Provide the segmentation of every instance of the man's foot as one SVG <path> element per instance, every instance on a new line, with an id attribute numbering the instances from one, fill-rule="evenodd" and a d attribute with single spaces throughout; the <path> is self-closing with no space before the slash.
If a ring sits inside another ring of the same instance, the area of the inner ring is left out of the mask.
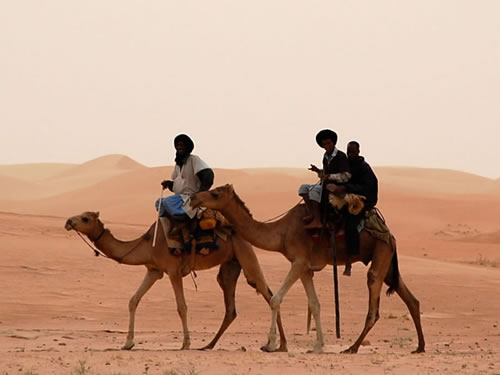
<path id="1" fill-rule="evenodd" d="M 181 256 L 182 254 L 182 253 L 181 249 L 175 248 L 170 248 L 170 251 L 171 255 L 177 256 Z"/>
<path id="2" fill-rule="evenodd" d="M 210 254 L 210 250 L 207 248 L 202 248 L 199 252 L 199 254 L 204 255 L 208 255 Z"/>
<path id="3" fill-rule="evenodd" d="M 183 224 L 176 224 L 171 230 L 169 234 L 170 235 L 173 237 L 176 236 L 180 235 L 184 226 Z"/>
<path id="4" fill-rule="evenodd" d="M 313 216 L 311 215 L 307 215 L 302 218 L 302 219 L 304 223 L 309 223 L 313 220 Z"/>
<path id="5" fill-rule="evenodd" d="M 343 273 L 344 276 L 351 276 L 351 264 L 346 264 L 345 269 Z"/>
<path id="6" fill-rule="evenodd" d="M 308 224 L 307 224 L 304 226 L 306 230 L 319 229 L 321 229 L 322 225 L 322 223 L 318 220 L 313 220 L 313 221 Z"/>

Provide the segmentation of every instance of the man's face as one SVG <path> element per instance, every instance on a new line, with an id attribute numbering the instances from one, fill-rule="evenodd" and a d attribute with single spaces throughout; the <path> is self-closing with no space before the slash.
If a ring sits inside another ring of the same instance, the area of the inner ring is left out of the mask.
<path id="1" fill-rule="evenodd" d="M 181 155 L 185 155 L 186 151 L 186 146 L 184 142 L 183 141 L 179 141 L 175 143 L 175 148 L 177 153 Z"/>
<path id="2" fill-rule="evenodd" d="M 325 149 L 326 152 L 330 154 L 331 153 L 334 151 L 335 145 L 335 144 L 332 139 L 326 138 L 328 139 L 323 139 L 321 142 L 321 147 Z"/>
<path id="3" fill-rule="evenodd" d="M 347 156 L 349 160 L 355 160 L 358 158 L 359 154 L 359 149 L 357 145 L 355 144 L 349 143 L 347 147 Z"/>

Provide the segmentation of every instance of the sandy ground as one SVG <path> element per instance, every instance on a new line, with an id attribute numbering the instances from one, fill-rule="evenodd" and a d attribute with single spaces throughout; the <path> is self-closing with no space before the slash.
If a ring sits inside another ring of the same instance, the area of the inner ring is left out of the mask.
<path id="1" fill-rule="evenodd" d="M 398 240 L 400 269 L 405 282 L 421 303 L 422 322 L 427 345 L 425 354 L 409 354 L 417 345 L 415 330 L 406 308 L 397 295 L 381 297 L 381 317 L 357 355 L 339 354 L 357 338 L 363 326 L 367 308 L 366 268 L 361 264 L 354 264 L 352 278 L 340 276 L 341 339 L 336 339 L 331 266 L 316 274 L 314 279 L 321 303 L 323 325 L 325 332 L 325 354 L 309 354 L 316 332 L 306 333 L 306 297 L 300 282 L 293 287 L 282 304 L 283 323 L 288 337 L 289 353 L 262 353 L 259 348 L 266 342 L 271 313 L 264 300 L 240 278 L 236 294 L 238 316 L 212 352 L 195 350 L 207 343 L 218 328 L 223 316 L 222 294 L 216 282 L 217 268 L 197 273 L 197 291 L 190 277 L 184 278 L 192 350 L 181 351 L 182 331 L 169 281 L 165 278 L 159 281 L 140 303 L 136 320 L 136 346 L 130 351 L 119 350 L 125 341 L 128 323 L 128 302 L 144 276 L 145 267 L 120 265 L 110 260 L 95 256 L 74 232 L 67 232 L 62 228 L 67 217 L 81 212 L 76 202 L 63 193 L 46 198 L 54 204 L 51 215 L 47 205 L 39 202 L 16 200 L 0 195 L 0 287 L 2 300 L 0 310 L 0 374 L 179 374 L 345 374 L 500 374 L 500 230 L 498 210 L 490 209 L 463 216 L 462 211 L 484 202 L 495 208 L 500 205 L 499 194 L 490 187 L 495 184 L 488 180 L 487 193 L 462 191 L 454 197 L 444 196 L 438 189 L 418 194 L 401 184 L 381 194 L 381 207 Z M 92 197 L 92 209 L 104 208 L 102 216 L 108 228 L 120 239 L 127 240 L 140 236 L 152 221 L 151 208 L 133 210 L 130 205 L 118 205 L 104 192 Z M 249 183 L 241 194 L 258 219 L 270 217 L 295 202 L 294 185 L 270 206 L 258 204 L 267 193 L 265 189 L 257 190 Z M 258 257 L 270 287 L 277 290 L 290 265 L 281 255 L 257 249 Z M 139 171 L 155 178 L 159 171 L 133 166 L 134 171 L 121 174 L 114 171 L 104 184 L 122 184 L 127 174 Z M 253 181 L 266 173 L 235 171 L 234 180 Z M 93 186 L 102 185 L 103 169 L 94 163 L 100 178 Z M 64 165 L 64 178 L 69 181 L 71 168 Z M 231 179 L 231 171 L 222 171 L 223 178 Z M 54 177 L 50 177 L 46 184 L 54 184 Z M 87 204 L 91 198 L 87 197 L 80 204 Z M 74 188 L 69 183 L 66 195 Z M 406 206 L 399 202 L 408 198 Z M 294 184 L 297 177 L 289 175 Z"/>

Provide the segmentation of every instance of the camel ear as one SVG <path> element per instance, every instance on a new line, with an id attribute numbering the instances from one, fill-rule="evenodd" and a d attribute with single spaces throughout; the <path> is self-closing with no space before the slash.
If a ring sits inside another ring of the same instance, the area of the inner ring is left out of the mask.
<path id="1" fill-rule="evenodd" d="M 229 192 L 234 192 L 234 188 L 232 184 L 227 184 L 226 187 Z"/>
<path id="2" fill-rule="evenodd" d="M 100 212 L 99 211 L 95 212 L 95 214 L 96 218 L 100 218 L 99 217 Z"/>

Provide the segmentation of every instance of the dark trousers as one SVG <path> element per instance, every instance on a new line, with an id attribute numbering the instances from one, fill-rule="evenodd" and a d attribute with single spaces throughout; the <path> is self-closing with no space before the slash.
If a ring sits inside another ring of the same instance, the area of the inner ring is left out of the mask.
<path id="1" fill-rule="evenodd" d="M 364 216 L 365 210 L 363 210 L 357 215 L 352 215 L 345 209 L 344 213 L 345 229 L 346 247 L 346 251 L 348 255 L 358 255 L 360 252 L 360 236 L 358 231 L 358 227 L 361 221 Z"/>

